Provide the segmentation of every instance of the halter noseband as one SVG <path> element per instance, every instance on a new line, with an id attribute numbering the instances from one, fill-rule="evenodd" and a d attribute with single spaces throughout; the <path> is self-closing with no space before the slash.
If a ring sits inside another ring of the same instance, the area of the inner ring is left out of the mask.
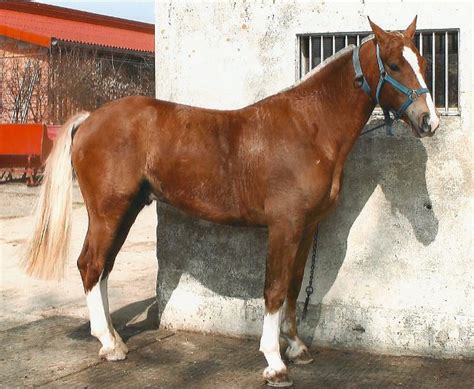
<path id="1" fill-rule="evenodd" d="M 397 111 L 386 109 L 382 107 L 384 113 L 387 133 L 393 135 L 392 125 L 394 121 L 399 120 L 408 107 L 420 96 L 429 92 L 428 88 L 411 89 L 402 84 L 389 75 L 385 69 L 380 54 L 380 49 L 378 44 L 376 44 L 376 54 L 380 75 L 376 90 L 374 103 L 380 105 L 380 94 L 383 87 L 386 82 L 392 85 L 396 89 L 408 97 Z M 357 46 L 353 51 L 353 63 L 355 74 L 355 79 L 356 85 L 362 88 L 367 95 L 373 99 L 370 86 L 363 74 L 360 62 L 360 46 Z M 394 118 L 390 117 L 390 112 L 393 112 Z"/>

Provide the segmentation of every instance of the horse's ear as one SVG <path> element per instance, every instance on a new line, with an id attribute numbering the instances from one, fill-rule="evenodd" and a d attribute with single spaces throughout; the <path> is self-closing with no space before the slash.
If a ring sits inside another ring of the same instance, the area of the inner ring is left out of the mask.
<path id="1" fill-rule="evenodd" d="M 414 19 L 412 22 L 407 28 L 404 33 L 405 37 L 410 38 L 408 39 L 412 40 L 415 34 L 416 30 L 417 17 L 416 15 Z"/>
<path id="2" fill-rule="evenodd" d="M 377 25 L 371 21 L 370 17 L 368 17 L 369 22 L 372 30 L 375 36 L 376 41 L 381 45 L 383 45 L 388 39 L 388 34 L 381 28 Z"/>

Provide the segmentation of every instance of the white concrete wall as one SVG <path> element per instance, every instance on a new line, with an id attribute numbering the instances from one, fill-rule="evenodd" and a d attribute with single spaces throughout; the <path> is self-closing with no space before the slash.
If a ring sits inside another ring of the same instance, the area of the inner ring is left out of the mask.
<path id="1" fill-rule="evenodd" d="M 226 1 L 205 2 L 187 1 L 156 3 L 156 88 L 158 98 L 194 105 L 217 108 L 239 108 L 294 84 L 296 76 L 296 33 L 309 33 L 369 30 L 367 15 L 385 29 L 404 29 L 418 13 L 418 29 L 460 28 L 460 92 L 461 118 L 445 118 L 435 138 L 421 141 L 416 140 L 406 131 L 400 130 L 395 138 L 387 138 L 382 134 L 376 134 L 360 141 L 347 165 L 345 187 L 339 209 L 322 225 L 320 260 L 317 270 L 315 295 L 312 300 L 318 315 L 313 333 L 316 344 L 364 349 L 381 352 L 443 356 L 474 356 L 474 317 L 473 224 L 474 206 L 472 173 L 473 137 L 470 123 L 472 115 L 472 7 L 469 3 L 354 2 L 348 3 L 269 1 L 258 2 Z M 178 303 L 169 307 L 168 324 L 176 327 L 220 331 L 221 316 L 212 322 L 212 315 L 201 313 L 198 300 L 212 297 L 212 305 L 217 306 L 218 297 L 209 291 L 198 295 L 192 316 L 180 316 Z M 242 332 L 256 333 L 245 325 L 245 313 L 240 316 L 233 312 L 231 317 L 242 322 Z M 432 204 L 431 210 L 422 207 L 428 203 Z"/>
<path id="2" fill-rule="evenodd" d="M 418 29 L 451 28 L 461 28 L 460 41 L 460 104 L 466 114 L 472 104 L 472 6 L 467 2 L 410 2 L 402 1 L 380 2 L 370 1 L 339 3 L 311 1 L 279 1 L 267 0 L 251 2 L 239 1 L 188 1 L 168 2 L 156 0 L 156 68 L 157 98 L 214 108 L 236 108 L 253 102 L 293 84 L 296 78 L 296 65 L 297 57 L 296 34 L 309 33 L 369 31 L 367 16 L 386 29 L 403 29 L 418 15 Z"/>

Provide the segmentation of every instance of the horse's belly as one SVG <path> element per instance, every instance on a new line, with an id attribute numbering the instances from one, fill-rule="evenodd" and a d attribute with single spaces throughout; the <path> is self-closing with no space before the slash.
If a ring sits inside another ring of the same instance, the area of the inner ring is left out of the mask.
<path id="1" fill-rule="evenodd" d="M 190 170 L 183 171 L 177 168 L 172 175 L 157 178 L 157 176 L 150 179 L 152 190 L 156 197 L 161 201 L 167 203 L 192 216 L 219 223 L 238 223 L 240 218 L 239 207 L 229 183 L 224 180 L 220 180 L 218 176 L 213 177 L 208 174 L 203 174 L 201 178 L 197 176 Z"/>

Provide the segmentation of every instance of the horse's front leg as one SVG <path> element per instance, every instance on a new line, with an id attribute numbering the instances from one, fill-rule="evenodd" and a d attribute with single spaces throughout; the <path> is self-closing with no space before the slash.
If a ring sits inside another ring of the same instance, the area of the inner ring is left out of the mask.
<path id="1" fill-rule="evenodd" d="M 281 330 L 283 335 L 288 342 L 288 347 L 285 353 L 286 360 L 297 364 L 307 364 L 312 362 L 313 360 L 305 344 L 299 337 L 297 332 L 296 313 L 296 307 L 298 295 L 299 295 L 304 274 L 306 262 L 317 226 L 317 224 L 306 227 L 299 245 L 296 257 L 289 280 L 288 292 L 287 294 L 286 309 L 283 315 L 282 326 Z"/>
<path id="2" fill-rule="evenodd" d="M 265 303 L 265 312 L 262 335 L 260 345 L 260 351 L 264 353 L 268 366 L 263 373 L 264 378 L 270 386 L 291 386 L 292 382 L 288 374 L 287 368 L 281 358 L 279 342 L 280 330 L 280 324 L 282 316 L 283 304 L 287 296 L 289 280 L 299 245 L 301 236 L 300 230 L 290 228 L 294 223 L 283 222 L 276 225 L 269 226 L 269 236 L 264 293 Z"/>

